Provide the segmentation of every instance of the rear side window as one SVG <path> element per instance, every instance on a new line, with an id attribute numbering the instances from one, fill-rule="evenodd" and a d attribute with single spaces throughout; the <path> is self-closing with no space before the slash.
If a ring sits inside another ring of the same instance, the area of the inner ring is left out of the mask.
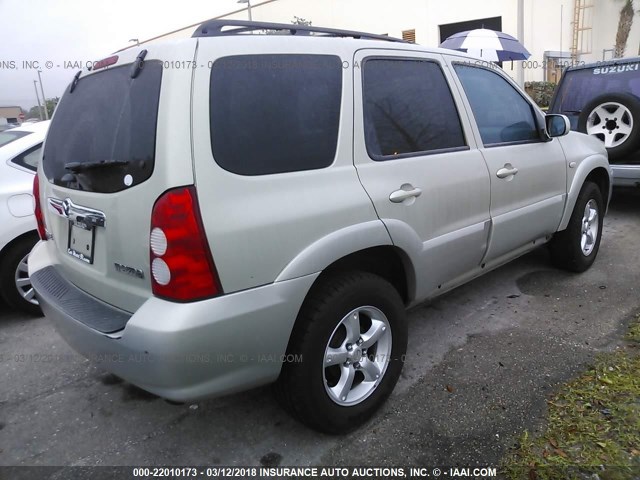
<path id="1" fill-rule="evenodd" d="M 54 184 L 69 188 L 104 193 L 114 193 L 146 181 L 153 173 L 154 163 L 157 115 L 163 65 L 158 61 L 147 61 L 135 80 L 130 77 L 130 65 L 120 66 L 81 78 L 72 93 L 67 89 L 57 108 L 49 130 L 43 156 L 43 172 Z"/>
<path id="2" fill-rule="evenodd" d="M 224 170 L 243 175 L 262 175 L 325 168 L 334 161 L 337 143 L 342 86 L 342 64 L 339 57 L 327 55 L 268 54 L 225 57 L 216 61 L 213 66 L 210 81 L 210 133 L 214 159 Z"/>
<path id="3" fill-rule="evenodd" d="M 18 131 L 4 131 L 0 133 L 0 147 L 8 144 L 18 139 L 30 134 L 32 132 Z"/>
<path id="4" fill-rule="evenodd" d="M 466 146 L 459 116 L 450 90 L 440 66 L 436 62 L 402 59 L 369 59 L 364 62 L 363 79 L 364 122 L 366 143 L 369 154 L 374 160 L 384 160 L 400 155 L 442 151 Z"/>
<path id="5" fill-rule="evenodd" d="M 34 172 L 36 171 L 40 160 L 42 148 L 42 142 L 17 156 L 12 159 L 11 158 L 11 162 L 24 168 L 26 168 Z"/>
<path id="6" fill-rule="evenodd" d="M 461 82 L 474 114 L 484 145 L 497 145 L 518 142 L 527 142 L 540 140 L 533 111 L 531 106 L 518 91 L 499 74 L 484 68 L 456 64 L 454 67 Z"/>

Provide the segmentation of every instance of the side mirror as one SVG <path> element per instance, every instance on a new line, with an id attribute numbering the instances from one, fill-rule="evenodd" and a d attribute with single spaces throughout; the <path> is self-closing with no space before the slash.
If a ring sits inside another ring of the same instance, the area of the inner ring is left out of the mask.
<path id="1" fill-rule="evenodd" d="M 548 114 L 545 118 L 547 134 L 552 138 L 555 137 L 559 137 L 567 135 L 570 132 L 571 128 L 570 122 L 567 116 L 558 114 Z"/>

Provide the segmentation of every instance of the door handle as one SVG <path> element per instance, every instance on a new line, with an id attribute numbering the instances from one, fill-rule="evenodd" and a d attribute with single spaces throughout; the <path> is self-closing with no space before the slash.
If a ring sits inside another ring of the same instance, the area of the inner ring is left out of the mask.
<path id="1" fill-rule="evenodd" d="M 419 188 L 414 188 L 411 184 L 406 184 L 402 186 L 400 190 L 397 190 L 391 193 L 389 197 L 389 200 L 394 203 L 401 203 L 408 199 L 415 198 L 419 197 L 422 193 L 422 190 Z"/>
<path id="2" fill-rule="evenodd" d="M 510 163 L 506 163 L 503 168 L 499 169 L 496 173 L 497 177 L 503 179 L 517 174 L 519 170 L 515 167 L 513 167 Z"/>

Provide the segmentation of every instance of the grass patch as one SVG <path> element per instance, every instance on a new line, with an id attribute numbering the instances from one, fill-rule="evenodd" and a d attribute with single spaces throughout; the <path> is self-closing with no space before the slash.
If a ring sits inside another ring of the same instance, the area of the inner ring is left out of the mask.
<path id="1" fill-rule="evenodd" d="M 638 315 L 624 338 L 626 342 L 615 353 L 598 355 L 593 367 L 576 379 L 564 385 L 548 402 L 548 420 L 546 431 L 534 439 L 525 431 L 516 449 L 510 452 L 503 461 L 501 470 L 506 477 L 512 479 L 578 479 L 595 478 L 610 480 L 636 478 L 640 473 L 640 316 Z"/>

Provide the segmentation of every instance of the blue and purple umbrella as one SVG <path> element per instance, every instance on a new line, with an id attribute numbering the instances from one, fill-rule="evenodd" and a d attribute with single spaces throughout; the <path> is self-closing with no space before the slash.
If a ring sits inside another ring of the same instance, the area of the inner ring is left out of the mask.
<path id="1" fill-rule="evenodd" d="M 454 34 L 441 43 L 439 47 L 455 50 L 462 51 L 485 60 L 497 62 L 524 60 L 528 59 L 531 55 L 525 47 L 515 38 L 507 34 L 500 32 L 487 29 L 477 29 Z"/>

